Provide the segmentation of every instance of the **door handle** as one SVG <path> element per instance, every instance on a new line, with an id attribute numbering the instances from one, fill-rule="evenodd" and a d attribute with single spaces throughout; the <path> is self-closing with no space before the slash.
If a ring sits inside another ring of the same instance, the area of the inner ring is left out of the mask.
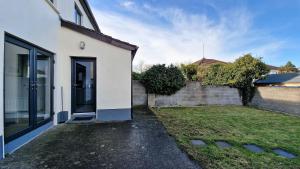
<path id="1" fill-rule="evenodd" d="M 36 89 L 37 87 L 37 86 L 36 82 L 31 82 L 31 84 L 30 85 L 32 90 Z"/>

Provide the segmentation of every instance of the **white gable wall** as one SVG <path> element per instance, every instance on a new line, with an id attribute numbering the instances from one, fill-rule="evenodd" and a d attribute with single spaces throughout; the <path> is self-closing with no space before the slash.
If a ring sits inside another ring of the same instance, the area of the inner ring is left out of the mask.
<path id="1" fill-rule="evenodd" d="M 56 59 L 55 70 L 55 85 L 59 90 L 62 85 L 64 89 L 64 108 L 71 113 L 71 56 L 86 57 L 96 57 L 97 75 L 97 109 L 131 109 L 131 51 L 116 47 L 79 33 L 73 31 L 66 28 L 61 28 L 59 38 L 60 40 L 59 53 Z M 61 111 L 60 98 L 60 93 L 55 91 L 54 99 L 57 102 L 54 106 L 55 113 Z M 80 50 L 79 45 L 80 41 L 84 41 L 86 45 L 85 50 Z"/>
<path id="2" fill-rule="evenodd" d="M 94 29 L 85 12 L 79 1 L 80 0 L 57 0 L 56 3 L 58 9 L 62 18 L 69 21 L 73 22 L 75 21 L 74 17 L 75 7 L 75 3 L 79 8 L 82 14 L 82 26 L 91 29 L 95 30 Z"/>

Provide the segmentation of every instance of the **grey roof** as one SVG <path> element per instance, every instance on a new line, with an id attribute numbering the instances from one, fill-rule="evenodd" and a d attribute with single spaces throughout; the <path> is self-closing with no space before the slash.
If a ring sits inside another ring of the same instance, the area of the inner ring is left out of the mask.
<path id="1" fill-rule="evenodd" d="M 266 76 L 265 78 L 255 81 L 256 84 L 266 84 L 283 83 L 300 83 L 300 73 L 288 73 L 284 74 L 271 74 Z"/>

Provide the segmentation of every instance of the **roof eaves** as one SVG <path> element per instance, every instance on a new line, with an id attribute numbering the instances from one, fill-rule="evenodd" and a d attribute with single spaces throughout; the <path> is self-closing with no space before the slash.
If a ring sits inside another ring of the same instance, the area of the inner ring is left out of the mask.
<path id="1" fill-rule="evenodd" d="M 95 30 L 95 31 L 100 32 L 101 32 L 97 23 L 97 21 L 96 21 L 91 9 L 87 1 L 88 0 L 79 0 L 79 1 L 88 17 L 92 25 Z"/>
<path id="2" fill-rule="evenodd" d="M 67 28 L 85 35 L 98 40 L 123 49 L 130 50 L 132 53 L 132 57 L 133 59 L 138 49 L 138 46 L 120 40 L 104 34 L 100 32 L 97 32 L 91 29 L 81 26 L 69 21 L 67 21 L 61 18 L 61 26 Z"/>

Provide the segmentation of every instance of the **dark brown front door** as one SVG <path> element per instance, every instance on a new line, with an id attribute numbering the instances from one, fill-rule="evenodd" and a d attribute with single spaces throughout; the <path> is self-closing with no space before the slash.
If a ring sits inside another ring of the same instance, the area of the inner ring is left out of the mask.
<path id="1" fill-rule="evenodd" d="M 72 113 L 78 113 L 95 112 L 96 110 L 96 59 L 92 58 L 72 58 Z"/>

